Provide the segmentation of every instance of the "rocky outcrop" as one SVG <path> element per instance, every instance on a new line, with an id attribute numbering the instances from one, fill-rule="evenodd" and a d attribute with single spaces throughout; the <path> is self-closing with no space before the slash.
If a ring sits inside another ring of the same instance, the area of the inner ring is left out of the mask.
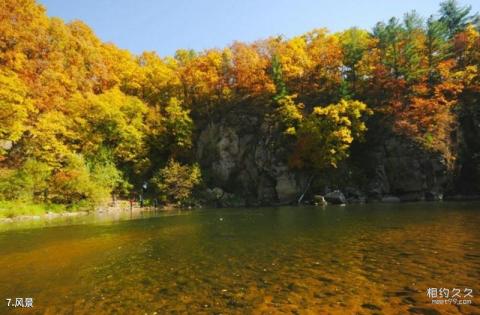
<path id="1" fill-rule="evenodd" d="M 286 153 L 283 148 L 276 143 L 275 135 L 268 131 L 268 126 L 258 117 L 253 117 L 246 115 L 236 115 L 232 117 L 227 117 L 217 123 L 211 123 L 202 130 L 197 141 L 196 149 L 197 159 L 201 164 L 203 172 L 209 175 L 209 186 L 218 186 L 226 192 L 233 195 L 237 200 L 242 200 L 245 205 L 261 205 L 284 204 L 295 202 L 305 184 L 302 174 L 291 172 L 286 164 Z"/>
<path id="2" fill-rule="evenodd" d="M 247 112 L 231 114 L 202 128 L 196 141 L 196 158 L 200 162 L 208 187 L 221 189 L 224 196 L 217 199 L 216 204 L 220 206 L 241 205 L 269 205 L 295 203 L 307 185 L 309 175 L 291 171 L 286 163 L 289 152 L 280 144 L 279 137 L 265 121 L 261 115 L 255 116 Z M 322 191 L 311 190 L 304 200 L 313 200 L 315 193 L 325 194 L 330 187 L 338 191 L 324 197 L 330 203 L 362 202 L 376 200 L 389 202 L 423 200 L 441 200 L 450 175 L 447 171 L 446 162 L 441 155 L 429 152 L 411 141 L 391 133 L 386 133 L 379 139 L 362 144 L 361 153 L 352 155 L 351 160 L 359 159 L 362 176 L 362 181 L 348 179 L 337 181 L 350 171 L 334 172 L 322 179 L 326 190 Z"/>
<path id="3" fill-rule="evenodd" d="M 436 200 L 441 199 L 449 179 L 447 164 L 445 160 L 440 154 L 429 152 L 423 149 L 419 145 L 400 137 L 394 136 L 385 139 L 383 143 L 377 146 L 368 154 L 367 177 L 369 183 L 367 187 L 368 198 L 381 200 L 385 196 L 397 196 L 401 201 L 430 200 Z"/>

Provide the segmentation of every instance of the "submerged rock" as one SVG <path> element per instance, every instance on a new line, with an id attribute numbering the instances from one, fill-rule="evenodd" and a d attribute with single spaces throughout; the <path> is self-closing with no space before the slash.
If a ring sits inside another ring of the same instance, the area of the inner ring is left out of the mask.
<path id="1" fill-rule="evenodd" d="M 336 190 L 326 194 L 325 197 L 326 201 L 333 204 L 345 204 L 347 201 L 344 195 L 341 191 L 337 190 Z"/>

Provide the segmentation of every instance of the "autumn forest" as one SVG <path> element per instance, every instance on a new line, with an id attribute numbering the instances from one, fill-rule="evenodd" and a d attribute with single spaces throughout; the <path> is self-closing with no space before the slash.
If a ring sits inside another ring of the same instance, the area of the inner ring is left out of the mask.
<path id="1" fill-rule="evenodd" d="M 316 174 L 312 194 L 324 184 L 325 175 L 343 169 L 356 170 L 363 152 L 368 152 L 379 135 L 390 134 L 404 139 L 423 152 L 440 157 L 450 179 L 443 183 L 444 191 L 476 193 L 480 187 L 480 19 L 476 13 L 452 0 L 440 3 L 438 12 L 424 18 L 413 11 L 377 24 L 369 30 L 352 28 L 336 33 L 320 28 L 292 38 L 276 36 L 249 43 L 235 42 L 226 48 L 197 51 L 179 49 L 174 56 L 160 56 L 153 51 L 135 55 L 110 43 L 102 42 L 89 27 L 79 20 L 67 23 L 58 18 L 47 16 L 44 8 L 33 0 L 2 0 L 0 4 L 0 204 L 21 203 L 60 205 L 72 209 L 95 206 L 116 197 L 131 198 L 132 193 L 141 192 L 159 204 L 196 205 L 202 202 L 206 190 L 219 186 L 225 191 L 233 193 L 231 182 L 218 183 L 216 175 L 206 167 L 208 159 L 198 153 L 202 132 L 232 114 L 240 117 L 246 113 L 259 121 L 259 132 L 271 140 L 261 145 L 282 148 L 277 156 L 292 174 Z M 306 191 L 299 189 L 295 199 Z M 312 178 L 307 177 L 305 188 Z"/>

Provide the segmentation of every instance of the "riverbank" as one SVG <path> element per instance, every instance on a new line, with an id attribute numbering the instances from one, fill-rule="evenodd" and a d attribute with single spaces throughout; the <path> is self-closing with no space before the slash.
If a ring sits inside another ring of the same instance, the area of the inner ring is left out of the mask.
<path id="1" fill-rule="evenodd" d="M 48 214 L 59 215 L 62 213 L 77 212 L 71 210 L 78 210 L 76 209 L 70 209 L 70 212 L 66 205 L 57 204 L 37 203 L 33 203 L 18 201 L 0 201 L 0 220 L 5 220 L 7 221 L 15 219 L 32 218 L 38 218 Z"/>
<path id="2" fill-rule="evenodd" d="M 141 207 L 137 204 L 130 206 L 130 202 L 126 200 L 117 200 L 114 205 L 111 203 L 99 206 L 94 209 L 78 207 L 69 207 L 65 205 L 53 204 L 36 204 L 7 201 L 0 201 L 0 224 L 5 223 L 13 223 L 45 220 L 50 221 L 63 218 L 73 218 L 91 215 L 110 216 L 137 215 L 143 212 L 163 211 L 182 210 L 171 205 L 165 205 L 158 207 L 147 206 Z M 400 203 L 441 202 L 473 201 L 480 200 L 480 196 L 476 195 L 458 195 L 448 196 L 441 200 L 431 200 L 403 201 L 396 197 L 390 196 L 377 200 L 358 202 L 354 202 L 348 201 L 335 195 L 337 199 L 332 196 L 327 197 L 328 203 L 323 196 L 316 195 L 313 199 L 301 205 L 306 206 L 342 205 L 351 204 L 366 203 L 371 204 L 384 203 L 382 204 Z M 292 206 L 287 204 L 274 204 L 273 207 L 284 206 Z M 254 208 L 252 207 L 238 206 L 232 208 Z"/>
<path id="3" fill-rule="evenodd" d="M 0 202 L 0 223 L 11 223 L 27 221 L 48 220 L 61 218 L 80 217 L 95 213 L 105 214 L 137 213 L 142 211 L 165 210 L 169 210 L 163 208 L 145 207 L 141 207 L 137 205 L 130 206 L 130 202 L 122 200 L 116 202 L 114 205 L 110 204 L 99 206 L 94 209 L 88 209 L 80 207 L 67 207 L 66 205 L 52 204 L 38 204 L 18 202 L 8 201 L 4 201 Z"/>

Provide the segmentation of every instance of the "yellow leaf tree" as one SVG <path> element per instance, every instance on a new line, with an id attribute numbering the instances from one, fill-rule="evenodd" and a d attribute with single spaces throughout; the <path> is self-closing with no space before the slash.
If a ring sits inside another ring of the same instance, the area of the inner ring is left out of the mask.
<path id="1" fill-rule="evenodd" d="M 367 105 L 359 101 L 347 101 L 343 100 L 338 103 L 329 105 L 325 107 L 315 107 L 310 115 L 303 120 L 297 133 L 297 144 L 290 161 L 291 167 L 321 171 L 333 167 L 335 168 L 339 162 L 348 157 L 351 144 L 356 139 L 361 139 L 367 129 L 364 121 L 364 117 L 373 113 L 368 109 Z"/>

